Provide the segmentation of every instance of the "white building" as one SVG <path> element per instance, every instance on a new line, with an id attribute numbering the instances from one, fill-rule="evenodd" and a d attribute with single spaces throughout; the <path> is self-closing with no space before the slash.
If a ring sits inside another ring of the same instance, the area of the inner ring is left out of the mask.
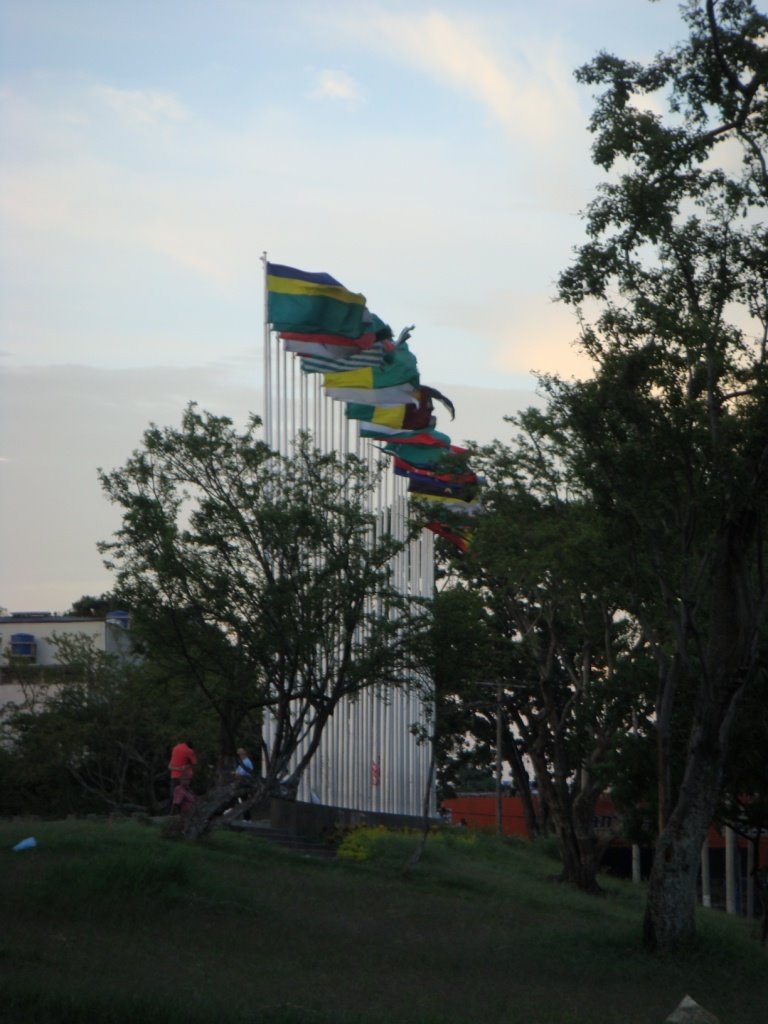
<path id="1" fill-rule="evenodd" d="M 9 657 L 20 658 L 27 664 L 44 667 L 58 665 L 56 638 L 64 636 L 84 636 L 92 640 L 97 650 L 113 655 L 125 650 L 127 634 L 128 618 L 127 612 L 116 611 L 103 616 L 74 616 L 58 615 L 47 612 L 21 612 L 0 616 L 0 707 L 11 701 L 22 700 L 21 688 L 9 673 Z"/>

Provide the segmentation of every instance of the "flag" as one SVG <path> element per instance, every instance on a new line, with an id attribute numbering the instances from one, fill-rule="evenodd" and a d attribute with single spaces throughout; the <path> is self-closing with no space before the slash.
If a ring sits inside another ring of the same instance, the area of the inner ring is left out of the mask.
<path id="1" fill-rule="evenodd" d="M 407 410 L 413 410 L 415 414 L 419 407 L 405 405 L 384 407 L 361 403 L 349 402 L 346 407 L 345 416 L 349 419 L 388 426 L 396 430 L 403 429 Z"/>
<path id="2" fill-rule="evenodd" d="M 325 273 L 312 273 L 277 264 L 267 263 L 267 321 L 278 331 L 316 332 L 355 338 L 363 334 L 366 302 L 364 295 L 349 291 L 334 278 Z"/>
<path id="3" fill-rule="evenodd" d="M 383 363 L 385 355 L 383 343 L 377 340 L 370 349 L 355 349 L 351 350 L 337 346 L 328 346 L 327 354 L 301 355 L 301 370 L 306 373 L 313 373 L 344 372 L 355 369 L 380 367 Z M 337 351 L 344 354 L 337 357 Z"/>
<path id="4" fill-rule="evenodd" d="M 425 528 L 453 544 L 461 551 L 465 553 L 469 548 L 472 536 L 472 530 L 467 528 L 458 528 L 449 526 L 436 520 L 425 523 Z"/>
<path id="5" fill-rule="evenodd" d="M 387 454 L 392 455 L 403 460 L 413 467 L 428 467 L 432 468 L 455 464 L 451 457 L 456 456 L 464 456 L 468 454 L 467 449 L 452 445 L 448 448 L 427 445 L 407 444 L 392 442 L 387 444 L 383 450 Z"/>
<path id="6" fill-rule="evenodd" d="M 432 498 L 452 497 L 465 501 L 473 501 L 479 493 L 480 488 L 478 483 L 465 483 L 457 481 L 437 480 L 422 474 L 415 474 L 410 477 L 407 490 L 416 497 Z"/>
<path id="7" fill-rule="evenodd" d="M 422 385 L 422 389 L 425 393 L 425 397 L 429 400 L 436 400 L 442 403 L 450 414 L 452 421 L 455 417 L 455 408 L 451 400 L 446 397 L 438 390 L 432 387 Z"/>
<path id="8" fill-rule="evenodd" d="M 417 386 L 419 381 L 416 357 L 410 351 L 405 342 L 396 347 L 394 351 L 386 354 L 383 364 L 379 367 L 369 367 L 339 372 L 326 373 L 324 383 L 327 388 L 378 389 L 407 384 Z"/>
<path id="9" fill-rule="evenodd" d="M 369 423 L 360 423 L 360 436 L 385 440 L 409 445 L 414 444 L 449 448 L 451 441 L 449 436 L 432 428 L 426 428 L 421 431 L 397 430 L 384 425 Z"/>
<path id="10" fill-rule="evenodd" d="M 279 336 L 284 343 L 285 350 L 297 352 L 302 350 L 303 345 L 310 344 L 319 344 L 325 347 L 337 347 L 356 350 L 372 348 L 376 340 L 376 331 L 368 330 L 356 337 L 348 337 L 338 334 L 304 331 L 300 332 L 294 331 L 280 331 Z"/>
<path id="11" fill-rule="evenodd" d="M 481 484 L 485 481 L 467 468 L 465 460 L 461 460 L 456 472 L 451 472 L 447 466 L 443 467 L 446 471 L 439 473 L 440 466 L 435 469 L 413 466 L 403 459 L 396 457 L 393 461 L 394 474 L 425 482 L 437 482 L 444 481 L 451 484 L 476 485 Z M 458 458 L 453 460 L 459 462 Z"/>
<path id="12" fill-rule="evenodd" d="M 418 389 L 411 385 L 405 384 L 397 386 L 374 389 L 364 388 L 343 387 L 335 388 L 325 387 L 325 393 L 327 397 L 337 400 L 354 403 L 364 403 L 377 406 L 400 406 L 406 404 L 418 405 Z"/>
<path id="13" fill-rule="evenodd" d="M 462 498 L 448 495 L 444 495 L 420 493 L 411 493 L 411 497 L 416 500 L 434 504 L 449 513 L 460 513 L 464 515 L 474 515 L 478 513 L 482 510 L 482 506 L 480 502 L 474 501 L 468 501 Z"/>
<path id="14" fill-rule="evenodd" d="M 430 389 L 420 386 L 418 390 L 418 405 L 406 405 L 391 407 L 381 407 L 363 403 L 348 403 L 345 414 L 347 418 L 376 423 L 396 429 L 416 430 L 434 426 L 436 421 L 433 411 Z"/>
<path id="15" fill-rule="evenodd" d="M 363 316 L 363 333 L 353 338 L 338 334 L 307 331 L 281 331 L 279 336 L 284 343 L 285 350 L 302 354 L 313 354 L 309 346 L 320 345 L 327 350 L 371 349 L 380 341 L 386 351 L 394 351 L 395 345 L 392 339 L 392 329 L 376 315 L 365 309 Z"/>
<path id="16" fill-rule="evenodd" d="M 285 351 L 299 356 L 332 358 L 338 360 L 343 360 L 347 356 L 367 350 L 353 344 L 350 339 L 344 339 L 345 344 L 328 344 L 315 340 L 323 335 L 293 335 L 289 333 L 282 333 L 278 336 L 283 340 L 283 346 Z M 302 340 L 305 338 L 314 338 L 314 341 Z"/>
<path id="17" fill-rule="evenodd" d="M 418 437 L 426 436 L 424 431 L 432 429 L 436 418 L 432 417 L 432 423 L 421 432 L 414 430 L 406 430 L 400 427 L 393 427 L 386 424 L 367 421 L 359 421 L 360 436 L 388 441 L 399 441 L 406 442 Z"/>

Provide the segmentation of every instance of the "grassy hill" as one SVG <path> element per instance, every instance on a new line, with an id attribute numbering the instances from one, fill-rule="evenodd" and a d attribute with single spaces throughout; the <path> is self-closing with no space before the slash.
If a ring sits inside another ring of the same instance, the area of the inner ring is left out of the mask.
<path id="1" fill-rule="evenodd" d="M 249 835 L 220 832 L 198 846 L 167 838 L 158 825 L 124 821 L 0 822 L 0 1021 L 115 1024 L 304 1024 L 438 1024 L 456 1022 L 543 1024 L 661 1024 L 686 993 L 719 1017 L 721 1024 L 761 1024 L 768 1019 L 768 951 L 759 947 L 750 924 L 715 911 L 700 912 L 698 948 L 677 957 L 648 956 L 638 946 L 644 894 L 639 886 L 605 879 L 605 898 L 583 896 L 551 880 L 558 867 L 541 849 L 468 833 L 440 833 L 430 840 L 419 867 L 407 878 L 402 871 L 416 844 L 412 836 L 375 832 L 356 834 L 346 845 L 359 860 L 322 860 L 284 851 Z M 13 853 L 12 845 L 31 834 L 38 840 L 36 849 Z"/>

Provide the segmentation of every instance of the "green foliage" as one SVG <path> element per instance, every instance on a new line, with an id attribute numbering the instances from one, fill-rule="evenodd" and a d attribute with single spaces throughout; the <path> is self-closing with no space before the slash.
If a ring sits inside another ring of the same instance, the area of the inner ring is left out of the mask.
<path id="1" fill-rule="evenodd" d="M 132 609 L 132 627 L 151 662 L 185 678 L 203 694 L 221 726 L 223 753 L 232 755 L 244 730 L 259 740 L 262 717 L 267 709 L 277 721 L 273 745 L 265 754 L 264 775 L 271 781 L 285 776 L 291 755 L 301 746 L 299 774 L 315 750 L 326 721 L 341 699 L 371 685 L 397 685 L 403 680 L 408 628 L 423 612 L 396 591 L 390 578 L 391 558 L 404 546 L 381 527 L 366 501 L 374 478 L 355 455 L 322 454 L 302 435 L 289 456 L 279 455 L 257 438 L 260 422 L 254 416 L 240 433 L 228 418 L 200 412 L 190 403 L 178 429 L 149 427 L 139 448 L 122 469 L 100 475 L 104 492 L 122 511 L 122 524 L 113 541 L 101 545 L 121 593 Z"/>
<path id="2" fill-rule="evenodd" d="M 387 833 L 383 826 L 376 828 L 362 826 L 350 830 L 344 837 L 337 848 L 337 855 L 340 859 L 359 862 L 366 861 L 370 859 L 378 841 L 382 840 Z"/>
<path id="3" fill-rule="evenodd" d="M 634 835 L 648 832 L 654 809 L 664 829 L 655 866 L 645 933 L 649 947 L 691 939 L 698 849 L 714 813 L 732 723 L 743 695 L 757 685 L 768 603 L 765 538 L 768 519 L 768 121 L 768 17 L 749 0 L 705 0 L 684 5 L 689 38 L 645 65 L 602 53 L 577 73 L 578 80 L 598 90 L 591 124 L 594 161 L 607 172 L 585 214 L 587 238 L 559 279 L 559 297 L 577 310 L 582 350 L 593 360 L 592 377 L 579 381 L 541 377 L 545 409 L 530 409 L 512 421 L 517 433 L 511 446 L 494 445 L 474 456 L 489 480 L 486 505 L 469 557 L 456 564 L 465 588 L 485 604 L 475 617 L 493 637 L 485 678 L 502 681 L 505 710 L 537 772 L 540 792 L 563 838 L 589 807 L 591 787 L 614 786 Z M 456 686 L 467 728 L 488 750 L 494 742 L 479 693 L 471 700 Z M 765 729 L 752 731 L 742 719 L 739 735 L 763 756 Z M 650 794 L 639 776 L 652 768 L 657 791 Z M 753 792 L 758 775 L 748 768 L 742 782 Z"/>
<path id="4" fill-rule="evenodd" d="M 38 669 L 17 669 L 25 697 L 18 705 L 5 705 L 0 716 L 2 742 L 0 757 L 6 769 L 0 775 L 0 814 L 32 813 L 57 816 L 96 810 L 144 808 L 155 813 L 167 802 L 167 766 L 170 749 L 179 734 L 195 734 L 203 768 L 215 749 L 215 738 L 204 718 L 205 707 L 196 692 L 176 678 L 164 676 L 145 661 L 104 654 L 87 635 L 66 635 L 55 638 L 59 666 L 42 676 Z"/>
<path id="5" fill-rule="evenodd" d="M 124 605 L 118 597 L 111 592 L 106 592 L 98 596 L 84 595 L 76 600 L 65 614 L 72 616 L 100 616 L 119 609 L 124 609 Z"/>
<path id="6" fill-rule="evenodd" d="M 725 765 L 723 788 L 718 811 L 718 820 L 731 826 L 742 834 L 760 835 L 768 832 L 768 763 L 765 753 L 768 748 L 768 673 L 763 662 L 754 685 L 748 692 L 738 711 L 734 726 L 734 739 L 729 747 Z"/>
<path id="7" fill-rule="evenodd" d="M 446 589 L 440 599 L 463 610 L 471 632 L 481 638 L 469 685 L 457 674 L 447 688 L 444 716 L 455 738 L 449 766 L 453 777 L 496 755 L 498 715 L 502 715 L 501 756 L 510 762 L 517 788 L 526 798 L 528 781 L 523 756 L 533 763 L 541 801 L 561 841 L 564 878 L 582 887 L 595 889 L 599 852 L 591 824 L 595 799 L 610 780 L 609 768 L 622 748 L 617 738 L 630 732 L 634 723 L 647 726 L 656 671 L 643 652 L 638 624 L 626 611 L 627 598 L 620 584 L 626 568 L 613 554 L 611 525 L 578 483 L 552 437 L 549 417 L 531 410 L 515 421 L 518 431 L 511 445 L 497 442 L 474 455 L 486 478 L 486 514 L 478 524 L 470 558 L 457 560 L 453 568 L 455 587 Z M 454 651 L 447 635 L 447 667 Z M 439 624 L 442 610 L 438 602 L 434 621 Z M 449 634 L 452 618 L 447 615 L 444 633 Z M 454 660 L 460 671 L 465 663 L 458 654 Z M 473 744 L 458 746 L 468 733 Z"/>
<path id="8" fill-rule="evenodd" d="M 644 65 L 602 53 L 577 73 L 581 81 L 599 89 L 590 126 L 594 137 L 593 158 L 607 173 L 586 213 L 588 239 L 559 279 L 559 296 L 579 309 L 582 348 L 595 361 L 593 378 L 573 383 L 551 378 L 542 382 L 549 401 L 539 442 L 561 460 L 565 474 L 608 521 L 626 606 L 635 617 L 659 673 L 655 705 L 660 818 L 665 826 L 654 868 L 644 936 L 649 946 L 674 944 L 692 938 L 696 853 L 715 808 L 729 733 L 741 696 L 754 683 L 768 587 L 763 569 L 768 501 L 768 226 L 764 218 L 768 196 L 768 62 L 765 45 L 768 17 L 749 0 L 705 0 L 684 6 L 689 39 Z"/>
<path id="9" fill-rule="evenodd" d="M 471 714 L 470 709 L 489 699 L 481 684 L 488 681 L 493 657 L 493 636 L 488 626 L 485 605 L 482 595 L 453 581 L 437 593 L 433 605 L 430 629 L 425 639 L 424 650 L 428 651 L 436 703 L 436 741 L 438 793 L 441 799 L 455 794 L 456 789 L 473 789 L 472 779 L 476 776 L 488 777 L 492 772 L 492 757 L 487 744 L 481 742 L 469 721 Z M 473 743 L 467 744 L 467 735 L 473 732 Z"/>
<path id="10" fill-rule="evenodd" d="M 419 834 L 413 830 L 394 830 L 379 826 L 360 826 L 348 831 L 337 848 L 337 855 L 341 860 L 360 863 L 369 861 L 379 866 L 391 865 L 401 868 L 404 861 L 419 838 Z M 453 849 L 476 850 L 480 841 L 479 833 L 445 828 L 432 828 L 427 836 L 426 851 L 432 851 L 444 846 Z"/>

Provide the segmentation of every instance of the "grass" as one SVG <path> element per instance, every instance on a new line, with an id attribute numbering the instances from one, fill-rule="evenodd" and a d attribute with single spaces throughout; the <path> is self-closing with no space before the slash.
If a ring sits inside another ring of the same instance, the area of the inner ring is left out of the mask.
<path id="1" fill-rule="evenodd" d="M 679 956 L 649 956 L 638 946 L 644 895 L 643 888 L 605 878 L 606 897 L 596 900 L 551 881 L 557 865 L 537 848 L 474 834 L 442 833 L 430 840 L 418 868 L 407 878 L 401 873 L 417 841 L 412 836 L 377 832 L 353 837 L 345 847 L 354 859 L 318 860 L 287 852 L 248 835 L 220 832 L 196 846 L 166 838 L 158 826 L 125 821 L 0 822 L 0 1019 L 36 1024 L 203 1024 L 453 1024 L 458 1021 L 500 1024 L 661 1024 L 686 993 L 727 1024 L 754 1024 L 768 1019 L 768 952 L 759 946 L 748 923 L 715 911 L 701 912 L 697 947 Z M 37 848 L 13 853 L 14 843 L 35 834 Z"/>

